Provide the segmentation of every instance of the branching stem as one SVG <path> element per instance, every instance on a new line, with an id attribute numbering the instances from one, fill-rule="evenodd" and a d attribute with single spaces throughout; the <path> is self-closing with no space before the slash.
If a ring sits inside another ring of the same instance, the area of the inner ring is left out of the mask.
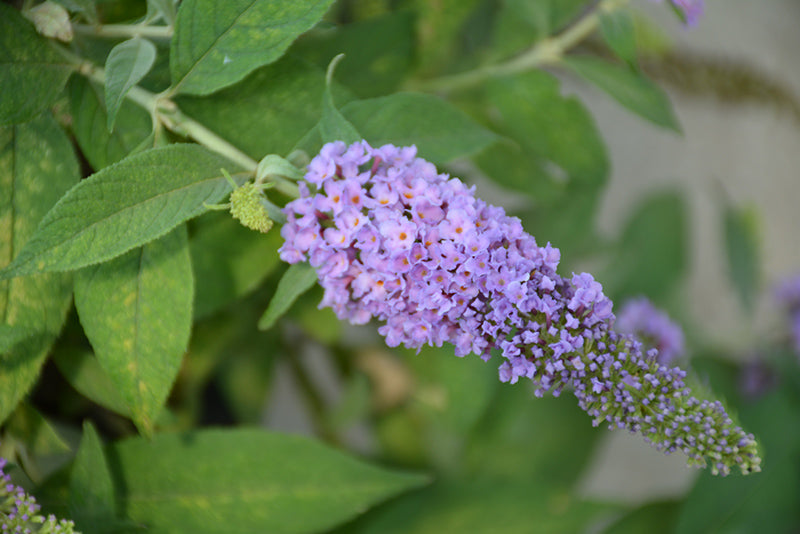
<path id="1" fill-rule="evenodd" d="M 519 73 L 534 68 L 558 63 L 566 52 L 595 31 L 599 24 L 601 16 L 612 12 L 624 6 L 629 0 L 601 0 L 594 9 L 558 35 L 542 39 L 525 52 L 503 63 L 491 64 L 458 74 L 422 81 L 412 81 L 406 88 L 413 90 L 446 93 L 472 87 L 488 79 Z"/>
<path id="2" fill-rule="evenodd" d="M 154 125 L 160 124 L 175 133 L 190 138 L 209 149 L 215 151 L 246 170 L 255 173 L 258 166 L 258 162 L 202 124 L 183 113 L 174 102 L 163 95 L 150 92 L 138 86 L 133 86 L 125 96 L 130 100 L 146 110 L 152 117 Z M 101 85 L 105 85 L 105 70 L 59 47 L 62 54 L 75 65 L 78 72 Z M 269 177 L 275 184 L 275 189 L 288 196 L 295 198 L 299 196 L 299 191 L 297 186 L 294 182 L 279 175 L 273 175 Z"/>

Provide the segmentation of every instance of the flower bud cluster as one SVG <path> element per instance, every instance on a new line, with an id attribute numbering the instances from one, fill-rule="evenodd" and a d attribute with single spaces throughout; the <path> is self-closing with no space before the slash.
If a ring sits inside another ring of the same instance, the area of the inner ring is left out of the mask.
<path id="1" fill-rule="evenodd" d="M 68 534 L 76 533 L 73 522 L 68 520 L 59 520 L 53 515 L 44 516 L 39 513 L 40 507 L 33 496 L 29 495 L 25 490 L 12 483 L 10 477 L 5 471 L 7 462 L 4 458 L 0 458 L 0 530 L 3 534 L 10 533 Z"/>
<path id="2" fill-rule="evenodd" d="M 647 348 L 657 348 L 657 359 L 660 364 L 667 365 L 684 356 L 685 352 L 684 337 L 681 327 L 670 319 L 668 315 L 657 308 L 645 297 L 639 297 L 626 302 L 617 317 L 614 327 L 617 332 L 631 335 L 642 342 Z"/>
<path id="3" fill-rule="evenodd" d="M 389 346 L 454 345 L 457 356 L 475 353 L 487 361 L 495 352 L 504 359 L 499 369 L 500 380 L 513 383 L 524 377 L 533 381 L 538 396 L 570 388 L 597 425 L 602 423 L 640 433 L 659 450 L 685 452 L 693 464 L 704 465 L 709 458 L 714 472 L 727 473 L 732 465 L 749 472 L 759 468 L 754 438 L 735 426 L 720 404 L 696 401 L 683 383 L 685 372 L 660 366 L 655 353 L 645 356 L 640 342 L 612 331 L 612 304 L 592 276 L 584 272 L 565 279 L 556 273 L 561 253 L 549 244 L 540 247 L 523 229 L 519 220 L 475 197 L 474 188 L 438 172 L 431 163 L 416 157 L 416 148 L 387 145 L 376 149 L 362 141 L 348 146 L 341 142 L 326 144 L 310 164 L 298 199 L 286 205 L 287 224 L 282 228 L 281 258 L 289 264 L 307 260 L 316 268 L 324 294 L 321 306 L 330 306 L 339 317 L 360 325 L 375 317 L 384 323 L 379 329 Z"/>

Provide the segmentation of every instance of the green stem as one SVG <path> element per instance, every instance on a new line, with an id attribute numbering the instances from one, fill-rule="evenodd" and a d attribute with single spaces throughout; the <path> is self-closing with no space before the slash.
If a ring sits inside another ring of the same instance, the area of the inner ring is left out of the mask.
<path id="1" fill-rule="evenodd" d="M 140 37 L 158 39 L 171 39 L 174 29 L 170 26 L 130 25 L 119 24 L 99 25 L 87 25 L 75 24 L 72 29 L 77 33 L 109 38 L 127 38 Z"/>
<path id="2" fill-rule="evenodd" d="M 149 112 L 155 124 L 162 124 L 168 129 L 176 133 L 190 138 L 209 149 L 220 154 L 246 170 L 255 173 L 258 166 L 258 162 L 202 124 L 183 113 L 174 102 L 160 94 L 156 94 L 134 85 L 125 96 L 129 99 Z M 105 84 L 105 70 L 85 60 L 58 46 L 59 51 L 71 62 L 75 65 L 80 73 L 101 85 Z M 294 198 L 299 196 L 298 186 L 293 181 L 278 175 L 273 175 L 269 177 L 275 182 L 275 189 L 288 196 Z"/>
<path id="3" fill-rule="evenodd" d="M 473 70 L 458 74 L 429 80 L 411 82 L 406 88 L 413 90 L 439 92 L 450 92 L 475 86 L 487 79 L 514 74 L 534 68 L 558 63 L 566 52 L 595 31 L 599 24 L 601 15 L 610 13 L 624 6 L 630 0 L 602 0 L 593 10 L 557 36 L 546 38 L 536 43 L 533 47 L 507 62 L 487 65 Z"/>

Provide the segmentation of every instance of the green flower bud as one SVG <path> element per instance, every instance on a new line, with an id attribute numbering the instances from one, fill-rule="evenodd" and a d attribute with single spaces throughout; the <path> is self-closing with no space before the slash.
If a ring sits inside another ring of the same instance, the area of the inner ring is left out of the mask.
<path id="1" fill-rule="evenodd" d="M 230 211 L 233 217 L 240 221 L 243 226 L 266 234 L 274 224 L 262 202 L 262 196 L 261 189 L 253 183 L 247 183 L 242 186 L 236 188 L 231 192 L 230 199 Z"/>

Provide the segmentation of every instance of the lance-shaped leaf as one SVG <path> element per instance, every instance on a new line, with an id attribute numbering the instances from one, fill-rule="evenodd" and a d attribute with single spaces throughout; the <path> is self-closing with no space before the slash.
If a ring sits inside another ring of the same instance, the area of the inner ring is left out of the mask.
<path id="1" fill-rule="evenodd" d="M 600 26 L 601 34 L 605 42 L 614 52 L 618 57 L 626 62 L 631 66 L 635 66 L 638 56 L 637 40 L 635 22 L 631 12 L 623 9 L 609 13 L 603 13 L 600 17 Z"/>
<path id="2" fill-rule="evenodd" d="M 362 139 L 361 135 L 351 122 L 348 121 L 335 106 L 331 89 L 333 74 L 337 64 L 345 55 L 341 54 L 333 58 L 328 68 L 326 78 L 326 88 L 323 95 L 322 113 L 322 117 L 319 123 L 320 134 L 324 143 L 340 140 L 348 144 L 354 143 Z"/>
<path id="3" fill-rule="evenodd" d="M 752 312 L 756 296 L 758 292 L 760 279 L 758 220 L 758 213 L 752 208 L 738 208 L 727 203 L 723 209 L 723 221 L 725 241 L 725 248 L 728 265 L 729 277 L 738 294 L 741 303 L 747 312 Z"/>
<path id="4" fill-rule="evenodd" d="M 46 39 L 38 35 L 32 24 L 21 15 L 19 11 L 0 2 L 0 96 L 0 125 L 19 123 L 28 121 L 50 105 L 58 98 L 71 71 L 71 67 L 50 47 Z"/>
<path id="5" fill-rule="evenodd" d="M 317 280 L 316 270 L 307 263 L 298 263 L 292 265 L 288 268 L 279 282 L 275 293 L 269 304 L 268 308 L 260 319 L 258 325 L 259 329 L 266 330 L 272 327 L 275 323 L 291 306 L 297 299 L 301 295 L 311 288 Z"/>
<path id="6" fill-rule="evenodd" d="M 188 343 L 192 317 L 193 280 L 186 231 L 183 226 L 169 234 L 108 262 L 83 269 L 75 276 L 75 302 L 81 322 L 99 361 L 130 408 L 133 419 L 141 431 L 149 434 L 170 390 Z"/>
<path id="7" fill-rule="evenodd" d="M 138 153 L 100 171 L 72 188 L 47 214 L 12 264 L 0 272 L 0 280 L 31 273 L 70 270 L 105 261 L 163 235 L 181 223 L 205 211 L 204 203 L 217 203 L 231 188 L 220 169 L 234 166 L 228 160 L 197 145 L 175 144 Z"/>
<path id="8" fill-rule="evenodd" d="M 170 65 L 173 87 L 178 92 L 186 94 L 205 95 L 237 82 L 255 69 L 278 59 L 299 35 L 314 26 L 326 12 L 333 0 L 315 0 L 300 2 L 293 0 L 185 0 L 179 9 L 171 46 Z"/>
<path id="9" fill-rule="evenodd" d="M 535 478 L 529 479 L 517 477 L 503 479 L 444 481 L 394 500 L 364 517 L 347 525 L 347 534 L 428 534 L 451 533 L 489 534 L 586 532 L 615 510 L 614 506 L 580 499 L 559 488 L 553 488 Z"/>
<path id="10" fill-rule="evenodd" d="M 79 180 L 78 165 L 69 140 L 49 114 L 20 125 L 0 129 L 0 266 L 8 265 L 30 237 L 43 216 L 70 187 Z M 62 326 L 70 302 L 71 286 L 69 277 L 62 274 L 47 274 L 0 282 L 0 323 L 10 327 L 3 335 L 8 343 L 0 358 L 0 422 L 7 417 L 30 388 L 35 380 L 49 348 Z"/>
<path id="11" fill-rule="evenodd" d="M 198 285 L 195 297 L 194 312 L 195 319 L 207 317 L 256 288 L 280 263 L 277 250 L 284 241 L 276 229 L 265 235 L 251 230 L 244 227 L 227 213 L 218 212 L 213 214 L 208 214 L 198 219 L 190 243 L 193 270 L 197 280 L 213 280 L 213 283 L 203 283 Z"/>
<path id="12" fill-rule="evenodd" d="M 103 450 L 101 441 L 93 425 L 87 421 L 83 427 L 83 436 L 70 474 L 70 490 L 69 494 L 71 514 L 76 521 L 78 528 L 95 532 L 106 532 L 117 522 L 115 516 L 115 502 L 113 480 Z"/>
<path id="13" fill-rule="evenodd" d="M 115 444 L 109 451 L 109 457 L 122 505 L 127 516 L 134 521 L 146 525 L 151 533 L 191 532 L 195 534 L 218 533 L 312 533 L 328 531 L 331 527 L 364 512 L 370 506 L 399 493 L 423 484 L 428 480 L 426 476 L 390 471 L 370 465 L 307 438 L 252 429 L 198 431 L 185 434 L 158 434 L 151 440 L 138 438 Z"/>
<path id="14" fill-rule="evenodd" d="M 112 132 L 119 108 L 125 96 L 151 69 L 156 59 L 156 48 L 149 40 L 136 37 L 116 45 L 110 52 L 106 62 L 105 71 L 105 100 L 107 111 L 107 129 Z"/>
<path id="15" fill-rule="evenodd" d="M 93 169 L 100 170 L 122 159 L 132 153 L 146 140 L 153 130 L 152 123 L 149 113 L 129 100 L 123 100 L 116 117 L 114 132 L 109 132 L 107 126 L 108 117 L 105 107 L 104 91 L 102 86 L 89 81 L 85 78 L 76 76 L 70 79 L 67 88 L 70 99 L 70 110 L 73 122 L 71 128 L 83 154 Z"/>
<path id="16" fill-rule="evenodd" d="M 126 403 L 122 398 L 118 389 L 110 379 L 107 372 L 102 368 L 96 358 L 89 350 L 58 350 L 52 355 L 52 359 L 64 378 L 76 391 L 93 402 L 116 413 L 127 417 L 131 417 L 131 412 Z"/>
<path id="17" fill-rule="evenodd" d="M 435 96 L 413 93 L 400 93 L 389 96 L 352 102 L 342 108 L 343 114 L 373 146 L 391 143 L 401 146 L 417 144 L 420 156 L 435 162 L 445 163 L 457 158 L 475 153 L 498 139 L 497 135 L 486 129 L 450 103 Z"/>
<path id="18" fill-rule="evenodd" d="M 570 57 L 564 59 L 564 64 L 579 75 L 595 85 L 629 110 L 659 126 L 680 132 L 680 125 L 668 97 L 664 91 L 648 79 L 632 70 L 592 57 Z"/>

